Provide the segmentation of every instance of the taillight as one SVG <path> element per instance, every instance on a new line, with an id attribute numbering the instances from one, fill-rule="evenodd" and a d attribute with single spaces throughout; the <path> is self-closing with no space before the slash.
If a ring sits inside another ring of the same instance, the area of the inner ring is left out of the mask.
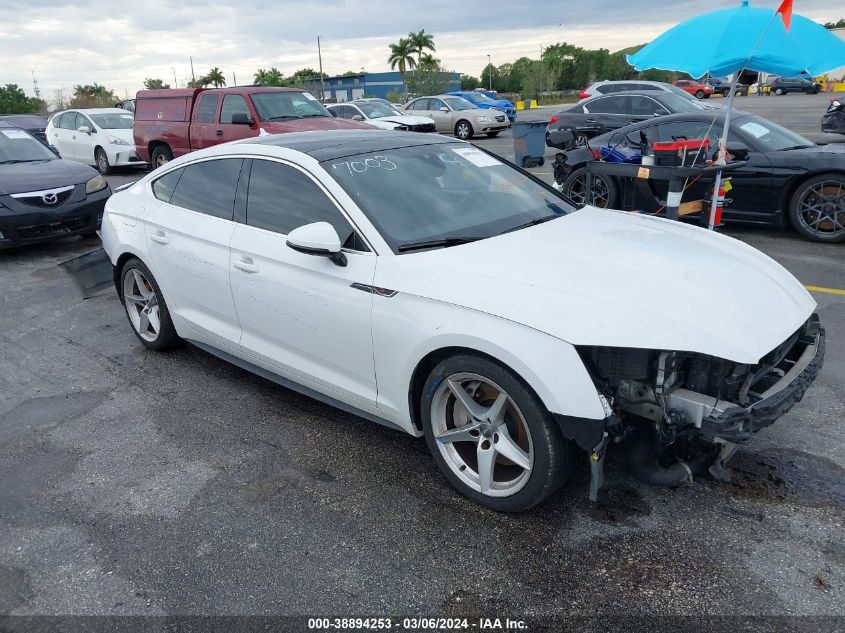
<path id="1" fill-rule="evenodd" d="M 581 99 L 585 99 L 590 97 L 590 94 L 586 91 L 588 91 L 589 86 L 588 86 L 583 89 L 579 95 L 580 100 Z"/>
<path id="2" fill-rule="evenodd" d="M 555 123 L 560 120 L 560 117 L 556 116 L 552 116 L 549 120 L 549 124 L 551 124 Z"/>

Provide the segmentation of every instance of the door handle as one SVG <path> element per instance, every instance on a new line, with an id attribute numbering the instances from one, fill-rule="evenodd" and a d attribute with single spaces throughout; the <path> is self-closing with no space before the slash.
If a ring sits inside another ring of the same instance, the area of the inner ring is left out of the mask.
<path id="1" fill-rule="evenodd" d="M 157 231 L 157 232 L 150 234 L 150 239 L 154 242 L 164 245 L 171 243 L 169 239 L 162 231 Z"/>
<path id="2" fill-rule="evenodd" d="M 234 260 L 233 265 L 236 268 L 244 272 L 251 273 L 257 273 L 259 269 L 258 265 L 254 263 L 253 259 L 247 256 L 243 256 L 238 260 Z"/>
<path id="3" fill-rule="evenodd" d="M 74 134 L 72 137 L 73 141 L 74 139 L 75 141 L 76 137 Z"/>
<path id="4" fill-rule="evenodd" d="M 217 130 L 216 132 L 216 136 L 218 137 L 222 137 L 224 134 L 225 133 L 221 130 Z"/>

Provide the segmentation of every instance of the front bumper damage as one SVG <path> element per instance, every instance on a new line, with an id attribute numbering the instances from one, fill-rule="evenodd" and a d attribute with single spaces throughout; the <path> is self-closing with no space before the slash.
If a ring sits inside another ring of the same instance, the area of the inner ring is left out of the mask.
<path id="1" fill-rule="evenodd" d="M 818 316 L 814 314 L 798 331 L 752 366 L 693 353 L 652 350 L 588 347 L 578 349 L 602 397 L 609 405 L 609 414 L 604 420 L 587 420 L 556 415 L 562 434 L 588 452 L 593 476 L 590 498 L 594 501 L 603 478 L 603 462 L 609 444 L 627 442 L 631 472 L 639 479 L 656 485 L 676 485 L 690 479 L 695 472 L 707 469 L 717 480 L 729 479 L 725 465 L 739 445 L 747 443 L 756 432 L 771 425 L 802 399 L 822 368 L 826 341 Z"/>

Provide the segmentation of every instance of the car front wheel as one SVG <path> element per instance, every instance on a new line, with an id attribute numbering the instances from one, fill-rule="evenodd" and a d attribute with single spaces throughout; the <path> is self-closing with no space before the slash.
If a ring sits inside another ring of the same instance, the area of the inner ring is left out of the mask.
<path id="1" fill-rule="evenodd" d="M 469 140 L 473 138 L 474 132 L 471 124 L 468 121 L 462 120 L 456 124 L 454 133 L 456 137 L 462 140 Z"/>
<path id="2" fill-rule="evenodd" d="M 592 174 L 591 193 L 587 193 L 587 170 L 583 166 L 573 170 L 564 180 L 562 184 L 561 192 L 580 208 L 588 204 L 600 208 L 614 208 L 617 202 L 617 187 L 615 182 L 609 177 L 596 174 Z"/>
<path id="3" fill-rule="evenodd" d="M 109 162 L 108 157 L 105 151 L 101 148 L 97 148 L 95 152 L 95 160 L 97 168 L 100 173 L 104 175 L 108 175 L 112 172 L 112 168 Z"/>
<path id="4" fill-rule="evenodd" d="M 705 95 L 705 92 L 702 90 L 697 90 L 694 96 L 699 99 L 703 99 Z"/>
<path id="5" fill-rule="evenodd" d="M 177 346 L 181 341 L 177 334 L 161 291 L 149 269 L 138 258 L 131 258 L 124 265 L 121 274 L 121 296 L 127 316 L 135 334 L 144 346 L 153 350 L 162 351 Z"/>
<path id="6" fill-rule="evenodd" d="M 452 486 L 469 499 L 496 511 L 513 512 L 523 511 L 545 500 L 563 484 L 572 466 L 572 444 L 563 438 L 554 419 L 533 391 L 508 369 L 482 356 L 465 354 L 451 357 L 439 363 L 430 374 L 422 392 L 421 410 L 426 440 L 434 459 Z"/>
<path id="7" fill-rule="evenodd" d="M 789 209 L 790 221 L 797 232 L 804 238 L 815 241 L 833 243 L 845 241 L 845 175 L 834 173 L 827 173 L 809 179 L 801 184 L 792 196 Z"/>

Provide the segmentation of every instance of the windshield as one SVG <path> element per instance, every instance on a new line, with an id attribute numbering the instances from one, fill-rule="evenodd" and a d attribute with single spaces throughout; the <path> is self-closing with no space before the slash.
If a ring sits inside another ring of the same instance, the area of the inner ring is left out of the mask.
<path id="1" fill-rule="evenodd" d="M 355 201 L 395 252 L 408 251 L 410 247 L 428 242 L 484 239 L 531 224 L 556 218 L 574 210 L 560 195 L 485 152 L 465 144 L 450 143 L 408 147 L 363 154 L 323 162 L 323 166 Z"/>
<path id="2" fill-rule="evenodd" d="M 5 163 L 51 160 L 58 158 L 47 147 L 24 130 L 13 128 L 0 128 L 0 164 Z"/>
<path id="3" fill-rule="evenodd" d="M 374 119 L 401 114 L 391 107 L 378 102 L 363 102 L 355 104 L 368 118 Z"/>
<path id="4" fill-rule="evenodd" d="M 658 101 L 667 107 L 672 113 L 695 112 L 699 112 L 702 108 L 697 102 L 688 100 L 671 93 L 663 93 L 656 97 Z"/>
<path id="5" fill-rule="evenodd" d="M 91 114 L 90 117 L 97 126 L 102 129 L 132 129 L 133 125 L 133 116 L 128 113 L 109 113 L 107 114 Z"/>
<path id="6" fill-rule="evenodd" d="M 260 121 L 276 121 L 288 119 L 315 117 L 329 117 L 333 116 L 320 103 L 315 97 L 308 93 L 294 91 L 284 92 L 263 92 L 250 94 Z"/>
<path id="7" fill-rule="evenodd" d="M 484 94 L 480 93 L 474 93 L 472 100 L 476 103 L 483 102 L 496 103 L 496 100 L 493 99 Z"/>
<path id="8" fill-rule="evenodd" d="M 451 109 L 459 111 L 464 110 L 475 109 L 475 105 L 468 101 L 460 97 L 450 96 L 452 97 L 442 97 L 443 101 L 447 103 L 451 108 Z"/>
<path id="9" fill-rule="evenodd" d="M 804 148 L 815 146 L 813 142 L 799 135 L 768 120 L 752 115 L 740 119 L 736 124 L 737 128 L 753 139 L 753 143 L 765 152 Z"/>

